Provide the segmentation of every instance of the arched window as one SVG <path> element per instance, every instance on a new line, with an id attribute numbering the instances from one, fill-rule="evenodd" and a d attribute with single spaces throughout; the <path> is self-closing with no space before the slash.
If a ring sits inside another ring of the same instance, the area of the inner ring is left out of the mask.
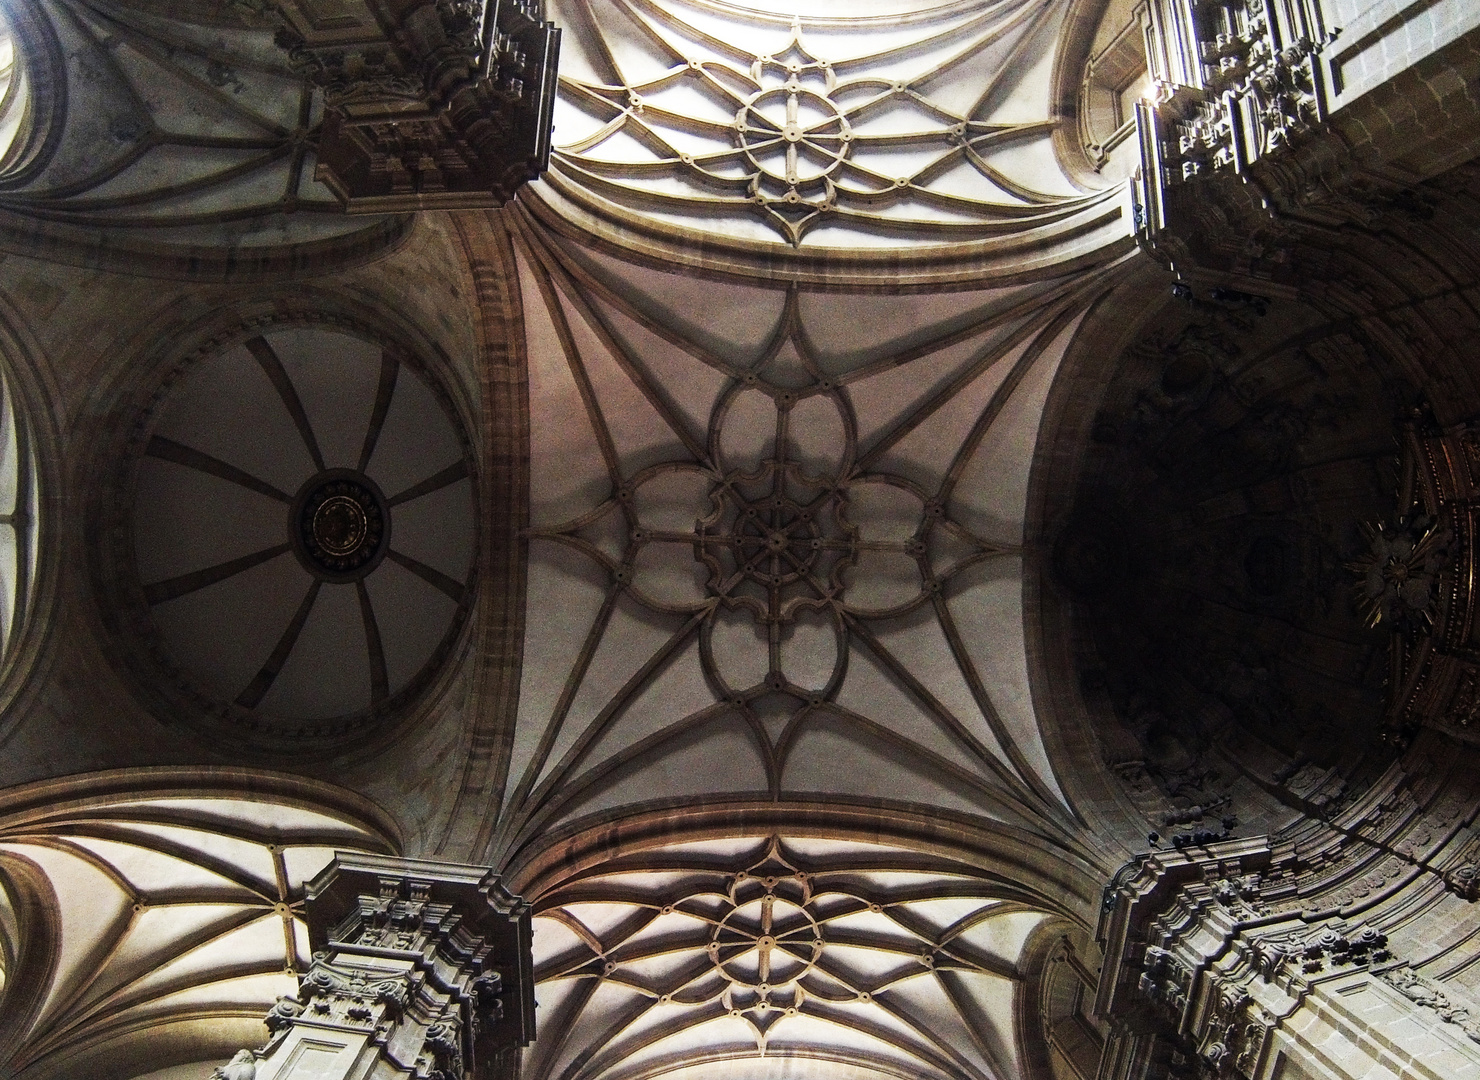
<path id="1" fill-rule="evenodd" d="M 4 10 L 0 8 L 0 175 L 4 174 L 11 163 L 14 148 L 24 146 L 31 117 L 29 84 L 18 42 L 5 18 Z"/>
<path id="2" fill-rule="evenodd" d="M 0 657 L 8 652 L 12 639 L 22 627 L 29 607 L 36 566 L 37 479 L 30 434 L 12 388 L 0 379 Z"/>

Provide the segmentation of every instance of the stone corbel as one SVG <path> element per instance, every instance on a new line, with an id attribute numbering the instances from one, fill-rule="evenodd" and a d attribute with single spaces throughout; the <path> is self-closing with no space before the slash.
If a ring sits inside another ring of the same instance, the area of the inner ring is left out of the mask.
<path id="1" fill-rule="evenodd" d="M 330 188 L 350 212 L 392 212 L 431 208 L 502 206 L 522 184 L 537 177 L 548 165 L 560 31 L 545 19 L 542 0 L 356 0 L 343 18 L 324 20 L 306 0 L 235 0 L 238 10 L 255 23 L 272 26 L 292 68 L 322 92 L 325 114 L 319 133 L 316 179 Z"/>
<path id="2" fill-rule="evenodd" d="M 305 910 L 315 956 L 294 997 L 281 998 L 265 1018 L 271 1036 L 265 1046 L 225 1068 L 240 1067 L 241 1080 L 286 1080 L 307 1059 L 324 1080 L 404 1077 L 410 1080 L 499 1080 L 517 1075 L 517 1052 L 534 1038 L 530 911 L 486 869 L 385 857 L 342 854 L 307 887 Z"/>

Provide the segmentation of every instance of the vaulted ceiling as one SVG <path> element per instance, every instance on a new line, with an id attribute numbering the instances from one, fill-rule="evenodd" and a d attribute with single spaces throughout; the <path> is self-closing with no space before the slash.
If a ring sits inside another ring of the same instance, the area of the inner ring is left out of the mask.
<path id="1" fill-rule="evenodd" d="M 229 1056 L 303 963 L 300 888 L 335 846 L 490 864 L 535 905 L 540 1036 L 523 1061 L 530 1080 L 1002 1080 L 1043 1075 L 1042 1000 L 1081 1009 L 1068 982 L 1043 990 L 1050 950 L 1089 980 L 1098 886 L 1172 803 L 1155 793 L 1138 809 L 1108 771 L 1118 729 L 1092 726 L 1075 668 L 1086 647 L 1055 590 L 1097 570 L 1089 544 L 1067 574 L 1050 551 L 1102 398 L 1129 412 L 1156 390 L 1103 393 L 1123 353 L 1144 383 L 1172 370 L 1136 334 L 1168 301 L 1165 273 L 1134 254 L 1130 188 L 1094 174 L 1064 124 L 1103 5 L 1048 0 L 734 5 L 723 0 L 558 0 L 548 11 L 565 32 L 551 169 L 502 211 L 377 217 L 340 215 L 312 176 L 319 100 L 260 26 L 231 4 L 128 0 L 13 0 L 38 104 L 17 144 L 40 165 L 0 165 L 0 347 L 9 366 L 0 433 L 0 633 L 18 630 L 5 677 L 0 812 L 0 1053 L 30 1079 L 63 1075 L 82 1058 L 111 1080 Z M 360 502 L 347 556 L 310 548 L 303 507 L 339 496 Z M 130 1057 L 143 1030 L 178 1031 L 156 1062 Z M 47 118 L 44 79 L 66 86 L 65 124 Z M 1280 325 L 1265 344 L 1294 368 L 1303 353 Z"/>

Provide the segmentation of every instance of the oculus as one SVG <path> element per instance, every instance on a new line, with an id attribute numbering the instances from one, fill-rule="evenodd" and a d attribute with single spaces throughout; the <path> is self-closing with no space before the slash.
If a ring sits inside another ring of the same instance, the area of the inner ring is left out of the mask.
<path id="1" fill-rule="evenodd" d="M 310 478 L 296 499 L 290 516 L 291 542 L 306 570 L 324 580 L 338 583 L 361 580 L 376 568 L 389 546 L 390 517 L 385 498 L 371 478 L 352 470 L 332 470 Z"/>
<path id="2" fill-rule="evenodd" d="M 471 603 L 475 547 L 474 480 L 468 439 L 448 396 L 409 350 L 366 328 L 343 321 L 257 325 L 237 339 L 209 345 L 174 371 L 135 437 L 131 502 L 122 510 L 133 541 L 116 549 L 124 605 L 145 654 L 130 658 L 155 703 L 191 721 L 221 722 L 253 743 L 303 749 L 363 733 L 409 705 L 432 681 L 457 641 Z"/>

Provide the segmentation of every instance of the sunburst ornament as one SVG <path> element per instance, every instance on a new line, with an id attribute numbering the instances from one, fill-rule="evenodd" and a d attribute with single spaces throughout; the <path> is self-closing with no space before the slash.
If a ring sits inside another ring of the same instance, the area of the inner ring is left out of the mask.
<path id="1" fill-rule="evenodd" d="M 1428 516 L 1419 515 L 1385 529 L 1379 524 L 1365 523 L 1361 526 L 1369 550 L 1346 566 L 1359 578 L 1355 588 L 1358 609 L 1370 629 L 1386 622 L 1396 629 L 1411 628 L 1427 631 L 1432 625 L 1436 594 L 1435 587 L 1445 553 L 1448 533 Z"/>

